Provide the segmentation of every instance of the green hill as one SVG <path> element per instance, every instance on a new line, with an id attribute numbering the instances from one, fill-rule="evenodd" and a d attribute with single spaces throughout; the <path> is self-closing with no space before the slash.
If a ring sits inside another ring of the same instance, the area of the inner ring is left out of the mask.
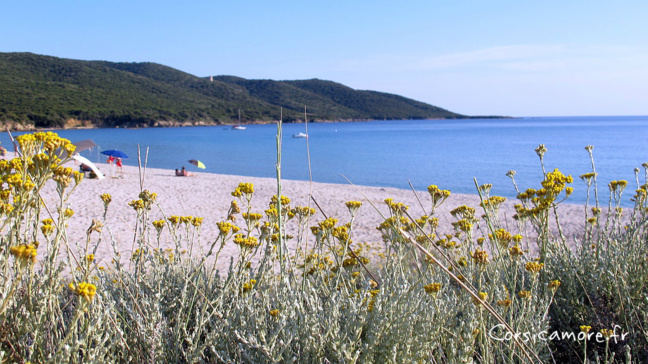
<path id="1" fill-rule="evenodd" d="M 284 121 L 302 120 L 305 104 L 315 120 L 423 119 L 432 118 L 461 118 L 466 117 L 434 106 L 395 95 L 371 91 L 358 91 L 334 82 L 315 79 L 296 81 L 250 80 L 231 76 L 217 76 L 212 79 L 195 76 L 166 66 L 153 63 L 118 63 L 102 61 L 81 61 L 24 53 L 0 53 L 0 122 L 16 125 L 43 127 L 90 126 L 112 127 L 117 126 L 146 126 L 188 124 L 217 124 L 237 122 L 239 108 L 242 113 L 242 122 L 257 122 L 279 120 L 280 106 L 284 108 Z"/>

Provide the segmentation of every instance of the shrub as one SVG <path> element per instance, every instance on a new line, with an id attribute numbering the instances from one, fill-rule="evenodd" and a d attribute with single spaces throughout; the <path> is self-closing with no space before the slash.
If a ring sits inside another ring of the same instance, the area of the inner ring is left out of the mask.
<path id="1" fill-rule="evenodd" d="M 18 362 L 442 362 L 583 362 L 585 356 L 594 361 L 645 361 L 647 316 L 646 209 L 647 185 L 638 186 L 629 219 L 624 220 L 619 202 L 627 181 L 610 182 L 611 199 L 607 209 L 585 207 L 586 228 L 573 247 L 562 233 L 555 207 L 571 193 L 572 178 L 557 170 L 547 173 L 538 190 L 519 191 L 515 231 L 501 224 L 497 214 L 505 198 L 490 195 L 490 185 L 478 186 L 483 216 L 474 207 L 460 206 L 452 210 L 454 232 L 446 235 L 439 231 L 435 210 L 451 193 L 432 184 L 427 215 L 412 218 L 407 206 L 387 198 L 388 213 L 380 225 L 385 250 L 378 254 L 353 241 L 354 219 L 361 213 L 362 203 L 349 200 L 347 221 L 331 218 L 312 224 L 313 208 L 292 205 L 286 196 L 273 197 L 263 214 L 254 213 L 254 185 L 244 182 L 234 189 L 227 220 L 218 223 L 219 235 L 203 247 L 200 240 L 201 217 L 168 215 L 163 220 L 149 221 L 150 209 L 159 208 L 157 194 L 144 189 L 129 205 L 137 212 L 136 251 L 123 257 L 116 242 L 113 262 L 101 266 L 93 259 L 112 200 L 109 194 L 99 196 L 105 207 L 104 219 L 91 221 L 84 241 L 73 245 L 66 233 L 66 223 L 75 216 L 66 203 L 83 176 L 62 165 L 74 150 L 70 142 L 51 133 L 38 133 L 17 138 L 22 155 L 9 161 L 0 161 L 2 241 L 0 247 L 0 360 Z M 542 340 L 536 335 L 544 331 L 580 335 L 600 333 L 604 340 Z M 38 194 L 48 181 L 55 184 L 60 198 L 57 206 L 44 206 Z M 225 244 L 237 244 L 241 254 L 227 264 L 218 261 Z M 596 185 L 596 170 L 581 177 L 589 188 Z M 297 224 L 296 237 L 286 235 L 286 224 Z M 522 236 L 526 226 L 536 231 L 535 239 Z M 537 258 L 521 247 L 536 246 Z M 308 234 L 314 236 L 315 243 L 307 248 Z M 160 241 L 166 228 L 171 241 Z M 620 341 L 615 335 L 622 331 L 629 334 Z M 289 239 L 295 242 L 293 252 L 287 249 Z M 537 148 L 541 161 L 546 149 Z M 556 230 L 548 222 L 558 220 Z"/>

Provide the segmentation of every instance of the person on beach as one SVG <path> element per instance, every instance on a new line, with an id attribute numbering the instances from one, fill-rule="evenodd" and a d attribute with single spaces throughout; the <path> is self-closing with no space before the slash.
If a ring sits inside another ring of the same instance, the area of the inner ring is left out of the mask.
<path id="1" fill-rule="evenodd" d="M 116 159 L 112 156 L 109 156 L 107 160 L 107 163 L 112 166 L 112 165 L 115 160 Z"/>
<path id="2" fill-rule="evenodd" d="M 181 175 L 184 176 L 194 176 L 193 173 L 187 171 L 184 166 L 183 166 L 181 170 Z"/>
<path id="3" fill-rule="evenodd" d="M 123 177 L 123 169 L 122 160 L 121 158 L 117 158 L 116 163 L 117 168 L 118 166 L 122 179 Z"/>

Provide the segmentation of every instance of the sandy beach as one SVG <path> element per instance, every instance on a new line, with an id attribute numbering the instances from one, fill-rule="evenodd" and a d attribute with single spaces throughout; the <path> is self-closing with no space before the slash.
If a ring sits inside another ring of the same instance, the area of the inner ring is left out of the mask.
<path id="1" fill-rule="evenodd" d="M 204 221 L 200 229 L 200 244 L 204 249 L 218 234 L 217 222 L 225 220 L 230 203 L 234 198 L 231 193 L 241 181 L 254 183 L 253 212 L 263 213 L 276 190 L 276 179 L 194 172 L 194 177 L 177 177 L 173 170 L 147 168 L 144 177 L 144 188 L 156 193 L 160 209 L 154 206 L 150 213 L 151 221 L 172 215 L 204 217 Z M 85 179 L 76 189 L 69 200 L 69 206 L 76 212 L 69 223 L 68 236 L 71 243 L 85 243 L 86 231 L 94 219 L 102 220 L 104 208 L 100 195 L 108 192 L 113 198 L 105 222 L 104 237 L 96 248 L 97 261 L 113 259 L 114 254 L 110 240 L 116 241 L 123 258 L 132 254 L 136 213 L 127 203 L 137 199 L 140 191 L 139 168 L 125 165 L 122 173 L 112 172 L 109 164 L 97 163 L 98 168 L 107 173 L 105 180 Z M 308 206 L 310 191 L 327 217 L 334 217 L 345 223 L 349 221 L 350 215 L 344 203 L 351 200 L 363 202 L 354 222 L 353 241 L 383 246 L 380 234 L 375 228 L 384 220 L 380 214 L 389 215 L 384 199 L 389 198 L 407 205 L 412 216 L 417 217 L 429 213 L 431 206 L 430 197 L 427 191 L 417 191 L 418 199 L 411 190 L 391 188 L 332 184 L 301 181 L 283 180 L 282 194 L 291 198 L 291 206 Z M 482 214 L 478 195 L 453 194 L 434 214 L 440 221 L 438 233 L 453 233 L 451 223 L 457 221 L 450 215 L 449 211 L 463 204 L 477 208 L 478 217 Z M 559 208 L 563 230 L 567 237 L 583 234 L 583 206 L 562 204 Z M 512 217 L 515 213 L 512 200 L 508 199 L 500 209 L 499 218 L 511 232 L 519 233 Z M 41 194 L 52 212 L 57 198 L 52 184 L 47 186 Z M 230 256 L 238 254 L 238 247 L 231 242 L 222 252 L 220 262 L 228 262 Z M 319 209 L 308 225 L 314 225 L 325 218 Z M 161 248 L 167 248 L 173 245 L 169 237 L 163 234 Z M 486 232 L 479 227 L 474 236 L 483 236 Z M 529 238 L 533 235 L 529 230 L 521 233 Z M 91 243 L 92 250 L 97 243 L 93 236 Z M 379 210 L 374 209 L 368 201 L 374 204 Z M 452 186 L 439 186 L 450 190 Z M 309 245 L 315 241 L 311 235 Z M 310 206 L 317 208 L 311 201 Z M 237 224 L 242 224 L 240 217 Z"/>

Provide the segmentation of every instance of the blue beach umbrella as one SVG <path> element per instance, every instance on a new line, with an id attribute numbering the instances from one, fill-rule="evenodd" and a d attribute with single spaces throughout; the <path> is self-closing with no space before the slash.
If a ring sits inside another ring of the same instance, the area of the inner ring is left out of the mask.
<path id="1" fill-rule="evenodd" d="M 124 153 L 118 150 L 107 150 L 100 152 L 105 155 L 110 156 L 117 158 L 122 158 L 124 159 L 129 157 Z"/>

